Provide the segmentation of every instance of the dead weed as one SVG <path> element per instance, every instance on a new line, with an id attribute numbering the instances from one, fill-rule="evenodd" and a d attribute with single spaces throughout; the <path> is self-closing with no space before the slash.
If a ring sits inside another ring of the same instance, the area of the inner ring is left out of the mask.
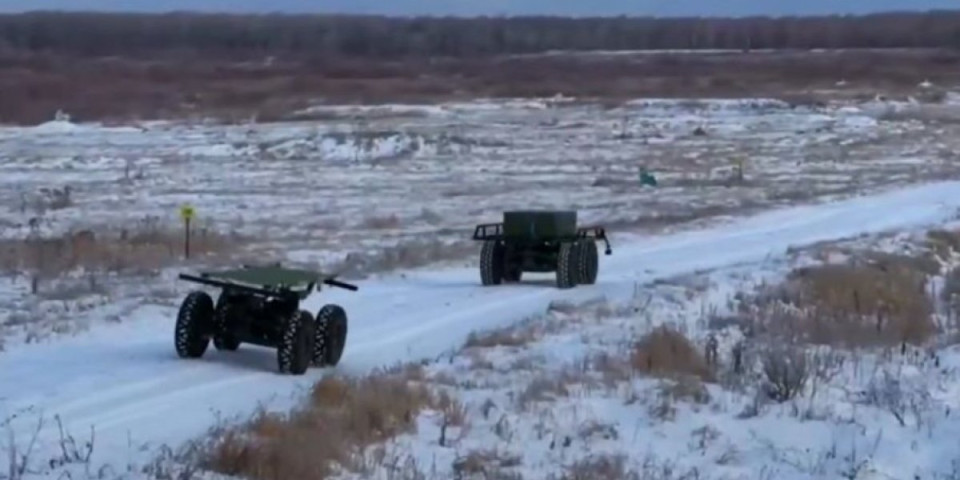
<path id="1" fill-rule="evenodd" d="M 415 420 L 420 412 L 427 409 L 444 410 L 452 422 L 461 422 L 462 407 L 450 398 L 443 400 L 421 384 L 397 373 L 379 372 L 366 377 L 357 379 L 329 376 L 319 381 L 312 389 L 306 406 L 286 416 L 261 414 L 243 426 L 224 432 L 205 455 L 205 467 L 222 474 L 258 480 L 276 480 L 296 478 L 328 478 L 340 468 L 356 469 L 363 449 L 415 428 Z"/>
<path id="2" fill-rule="evenodd" d="M 464 346 L 465 349 L 478 348 L 513 347 L 522 347 L 534 342 L 541 337 L 539 332 L 531 326 L 524 327 L 512 326 L 483 332 L 473 332 L 469 334 Z"/>
<path id="3" fill-rule="evenodd" d="M 703 381 L 712 382 L 715 378 L 715 373 L 708 365 L 700 350 L 682 333 L 667 326 L 661 326 L 646 334 L 634 344 L 631 354 L 631 363 L 634 370 L 641 373 L 658 377 L 675 378 L 686 376 L 693 376 Z"/>
<path id="4" fill-rule="evenodd" d="M 886 254 L 872 254 L 867 261 L 857 260 L 844 264 L 830 264 L 794 269 L 783 284 L 763 293 L 752 300 L 751 328 L 756 332 L 783 335 L 797 340 L 818 344 L 852 347 L 871 346 L 892 346 L 905 342 L 917 344 L 924 342 L 937 332 L 934 316 L 934 302 L 927 289 L 928 277 L 933 270 L 932 265 L 922 259 Z"/>
<path id="5" fill-rule="evenodd" d="M 555 480 L 640 480 L 640 476 L 637 472 L 632 471 L 628 468 L 626 455 L 610 455 L 602 455 L 592 456 L 578 461 L 567 467 L 565 473 Z"/>
<path id="6" fill-rule="evenodd" d="M 927 233 L 926 245 L 940 258 L 948 258 L 951 254 L 960 253 L 960 232 L 943 229 L 934 229 Z"/>
<path id="7" fill-rule="evenodd" d="M 519 467 L 522 462 L 521 456 L 494 450 L 474 450 L 459 458 L 453 462 L 452 469 L 456 480 L 478 479 L 487 480 L 522 480 L 522 475 L 518 473 L 509 471 L 509 469 Z"/>
<path id="8" fill-rule="evenodd" d="M 155 227 L 144 229 L 125 229 L 117 233 L 86 230 L 48 238 L 35 237 L 31 238 L 0 240 L 0 271 L 9 273 L 26 272 L 40 278 L 57 278 L 68 272 L 80 269 L 90 272 L 138 272 L 153 271 L 182 260 L 185 255 L 185 233 L 174 228 Z M 193 234 L 190 240 L 190 258 L 226 257 L 237 250 L 243 240 L 238 237 L 207 229 L 201 229 Z"/>

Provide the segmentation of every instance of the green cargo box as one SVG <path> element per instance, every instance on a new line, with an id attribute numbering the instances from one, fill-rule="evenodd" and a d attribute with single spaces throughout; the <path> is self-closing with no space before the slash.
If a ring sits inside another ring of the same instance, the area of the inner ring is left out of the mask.
<path id="1" fill-rule="evenodd" d="M 522 238 L 545 238 L 570 237 L 577 234 L 577 211 L 506 211 L 503 216 L 503 232 L 505 237 Z"/>

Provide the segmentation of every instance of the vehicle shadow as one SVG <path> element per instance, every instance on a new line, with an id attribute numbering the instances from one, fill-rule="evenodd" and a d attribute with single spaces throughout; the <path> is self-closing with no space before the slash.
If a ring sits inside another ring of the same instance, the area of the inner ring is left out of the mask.
<path id="1" fill-rule="evenodd" d="M 251 344 L 241 344 L 239 348 L 235 351 L 219 351 L 211 347 L 204 356 L 203 358 L 216 363 L 248 371 L 252 371 L 256 370 L 265 372 L 278 373 L 277 352 L 276 348 L 269 348 Z"/>
<path id="2" fill-rule="evenodd" d="M 172 347 L 164 346 L 162 352 L 155 352 L 149 356 L 155 361 L 161 359 L 167 362 L 180 364 L 187 368 L 200 365 L 216 365 L 228 369 L 240 370 L 250 372 L 278 372 L 276 349 L 268 348 L 250 344 L 243 344 L 235 351 L 219 351 L 214 348 L 212 343 L 202 357 L 195 359 L 179 357 Z"/>
<path id="3" fill-rule="evenodd" d="M 499 285 L 484 287 L 479 280 L 435 280 L 418 278 L 409 280 L 407 284 L 411 286 L 428 287 L 433 289 L 454 288 L 469 288 L 473 287 L 492 290 L 500 288 L 555 288 L 557 282 L 552 278 L 523 279 L 519 282 L 513 283 L 504 283 Z"/>

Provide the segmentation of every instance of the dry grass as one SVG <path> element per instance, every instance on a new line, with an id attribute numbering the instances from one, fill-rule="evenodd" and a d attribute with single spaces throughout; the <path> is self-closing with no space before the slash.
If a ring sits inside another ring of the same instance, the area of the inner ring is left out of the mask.
<path id="1" fill-rule="evenodd" d="M 705 404 L 709 402 L 711 398 L 710 394 L 706 387 L 699 377 L 689 375 L 679 377 L 676 381 L 666 382 L 660 386 L 660 394 L 662 398 L 666 397 L 672 400 L 683 400 L 701 404 Z"/>
<path id="2" fill-rule="evenodd" d="M 430 408 L 447 412 L 452 424 L 455 417 L 462 414 L 462 407 L 449 399 L 442 400 L 420 383 L 412 380 L 404 373 L 413 370 L 403 370 L 398 373 L 379 372 L 360 379 L 326 377 L 313 387 L 306 406 L 284 417 L 261 414 L 246 424 L 223 433 L 204 456 L 204 467 L 215 472 L 257 480 L 320 479 L 331 477 L 339 468 L 354 470 L 360 467 L 361 454 L 365 448 L 382 442 L 415 428 L 415 420 L 420 412 Z"/>
<path id="3" fill-rule="evenodd" d="M 675 379 L 687 376 L 692 376 L 704 381 L 713 382 L 716 374 L 708 365 L 706 360 L 702 353 L 684 334 L 666 326 L 661 326 L 646 334 L 634 344 L 631 354 L 631 364 L 634 370 L 641 373 L 658 377 Z"/>
<path id="4" fill-rule="evenodd" d="M 960 313 L 960 268 L 954 268 L 946 274 L 943 287 L 941 294 L 943 300 L 954 315 Z"/>
<path id="5" fill-rule="evenodd" d="M 628 469 L 626 456 L 620 455 L 596 455 L 578 461 L 569 466 L 566 471 L 558 480 L 641 480 L 640 474 L 632 470 Z"/>
<path id="6" fill-rule="evenodd" d="M 477 248 L 475 242 L 467 241 L 444 242 L 439 240 L 418 239 L 387 247 L 371 253 L 364 252 L 348 254 L 344 260 L 331 267 L 335 271 L 340 272 L 345 279 L 357 279 L 373 273 L 406 268 L 414 268 L 438 262 L 447 261 L 461 260 L 467 255 L 475 253 Z"/>
<path id="7" fill-rule="evenodd" d="M 780 347 L 778 348 L 771 348 L 764 352 L 762 359 L 763 372 L 766 379 L 765 389 L 768 397 L 778 402 L 785 402 L 793 399 L 805 390 L 809 375 L 809 371 L 806 353 L 802 348 L 788 347 Z"/>
<path id="8" fill-rule="evenodd" d="M 574 383 L 572 379 L 568 378 L 561 374 L 543 374 L 533 379 L 522 392 L 518 395 L 517 400 L 519 406 L 526 411 L 533 403 L 542 402 L 547 402 L 568 396 L 570 392 L 569 386 Z"/>
<path id="9" fill-rule="evenodd" d="M 79 269 L 90 272 L 146 273 L 184 261 L 184 234 L 179 229 L 156 226 L 113 232 L 89 231 L 74 232 L 51 238 L 31 238 L 11 240 L 0 240 L 0 272 L 11 274 L 24 273 L 39 279 L 55 278 Z M 202 258 L 206 260 L 224 259 L 237 252 L 243 242 L 241 238 L 205 229 L 201 229 L 192 235 L 190 243 L 190 259 Z"/>
<path id="10" fill-rule="evenodd" d="M 941 229 L 937 229 L 927 232 L 927 246 L 940 258 L 945 259 L 956 253 L 960 253 L 960 232 Z"/>
<path id="11" fill-rule="evenodd" d="M 879 346 L 894 346 L 903 343 L 921 344 L 938 332 L 934 317 L 934 301 L 927 288 L 929 275 L 936 270 L 924 259 L 885 254 L 881 255 L 873 254 L 871 261 L 856 260 L 846 264 L 829 264 L 793 270 L 784 284 L 766 292 L 753 301 L 750 323 L 755 332 L 785 336 L 791 339 L 816 344 L 852 347 Z"/>
<path id="12" fill-rule="evenodd" d="M 464 346 L 464 348 L 522 347 L 531 343 L 539 339 L 541 335 L 535 328 L 531 327 L 524 328 L 513 326 L 500 329 L 496 329 L 484 332 L 473 332 L 469 334 Z"/>
<path id="13" fill-rule="evenodd" d="M 402 225 L 401 219 L 395 214 L 388 215 L 376 215 L 367 217 L 363 219 L 361 226 L 363 228 L 374 230 L 383 230 L 400 228 Z"/>
<path id="14" fill-rule="evenodd" d="M 454 461 L 452 469 L 456 479 L 510 480 L 522 480 L 523 476 L 508 470 L 521 465 L 521 456 L 495 450 L 474 450 Z"/>
<path id="15" fill-rule="evenodd" d="M 466 425 L 468 413 L 466 407 L 457 399 L 444 392 L 438 396 L 436 407 L 442 412 L 444 425 L 447 426 L 461 427 Z"/>

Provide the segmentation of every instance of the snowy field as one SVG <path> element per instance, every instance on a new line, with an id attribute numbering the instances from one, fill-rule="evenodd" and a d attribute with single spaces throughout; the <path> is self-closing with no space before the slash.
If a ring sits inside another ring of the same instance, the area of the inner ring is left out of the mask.
<path id="1" fill-rule="evenodd" d="M 908 105 L 879 102 L 819 108 L 794 107 L 778 101 L 642 100 L 615 107 L 590 105 L 562 97 L 546 100 L 368 108 L 318 107 L 302 112 L 303 122 L 231 126 L 153 122 L 121 126 L 75 125 L 61 119 L 30 128 L 0 128 L 0 270 L 0 338 L 13 343 L 81 330 L 105 317 L 120 322 L 146 302 L 170 305 L 182 294 L 169 268 L 178 264 L 182 242 L 177 209 L 187 202 L 197 209 L 195 248 L 220 255 L 192 260 L 192 264 L 276 259 L 335 270 L 357 279 L 368 273 L 445 262 L 473 262 L 477 246 L 468 239 L 474 224 L 498 220 L 501 210 L 527 207 L 578 209 L 583 223 L 603 223 L 621 240 L 630 234 L 657 232 L 684 222 L 733 216 L 772 206 L 843 196 L 877 188 L 952 177 L 958 172 L 956 123 L 927 125 L 901 113 Z M 96 244 L 71 275 L 53 265 L 69 256 L 71 242 L 54 240 L 24 251 L 25 238 L 54 238 L 83 230 L 96 234 Z M 660 186 L 642 189 L 638 180 L 641 166 L 656 174 Z"/>
<path id="2" fill-rule="evenodd" d="M 698 404 L 680 400 L 668 404 L 656 420 L 649 412 L 657 410 L 652 390 L 659 382 L 641 377 L 627 379 L 637 398 L 625 391 L 621 397 L 599 387 L 580 391 L 576 381 L 545 388 L 523 402 L 510 395 L 537 380 L 523 370 L 579 368 L 583 376 L 591 373 L 583 359 L 604 351 L 613 356 L 625 336 L 668 321 L 683 326 L 698 343 L 703 333 L 694 329 L 718 301 L 734 294 L 737 284 L 724 281 L 700 289 L 685 287 L 671 291 L 651 286 L 684 275 L 734 267 L 749 284 L 751 269 L 773 265 L 785 254 L 806 245 L 898 229 L 927 228 L 955 220 L 960 203 L 960 182 L 942 182 L 832 203 L 779 210 L 707 229 L 636 240 L 620 245 L 612 257 L 602 257 L 599 283 L 565 292 L 534 282 L 488 289 L 478 287 L 474 268 L 451 268 L 382 275 L 362 283 L 360 292 L 335 292 L 307 303 L 312 312 L 327 300 L 344 304 L 352 319 L 345 361 L 331 372 L 316 370 L 297 378 L 274 374 L 274 355 L 268 350 L 245 346 L 233 355 L 213 352 L 199 362 L 176 360 L 171 344 L 172 307 L 150 306 L 136 311 L 126 323 L 94 327 L 88 334 L 37 345 L 13 345 L 3 355 L 0 406 L 7 432 L 5 449 L 23 452 L 32 444 L 26 470 L 42 475 L 67 469 L 76 478 L 145 478 L 138 467 L 171 446 L 200 435 L 223 418 L 243 418 L 256 406 L 279 411 L 295 405 L 306 388 L 329 373 L 361 374 L 399 362 L 441 359 L 423 368 L 461 390 L 467 430 L 451 425 L 439 446 L 440 434 L 430 411 L 418 418 L 420 435 L 405 436 L 378 458 L 395 454 L 429 472 L 433 464 L 439 478 L 448 478 L 457 458 L 485 449 L 507 456 L 501 466 L 537 478 L 584 459 L 587 453 L 630 453 L 627 470 L 643 467 L 635 462 L 650 458 L 649 468 L 663 469 L 666 462 L 682 462 L 681 468 L 715 469 L 722 456 L 729 474 L 753 472 L 741 478 L 837 478 L 844 469 L 870 457 L 870 467 L 903 479 L 902 472 L 927 472 L 948 466 L 953 454 L 940 438 L 951 438 L 952 416 L 938 416 L 953 404 L 949 350 L 944 351 L 941 376 L 919 376 L 932 383 L 928 410 L 905 407 L 905 425 L 894 429 L 890 412 L 853 403 L 832 405 L 833 389 L 821 386 L 816 396 L 774 405 L 762 404 L 751 420 L 735 418 L 754 396 L 715 385 L 706 386 L 710 399 Z M 529 325 L 545 327 L 522 348 L 494 348 L 460 355 L 451 354 L 477 330 L 508 327 L 531 317 Z M 537 321 L 551 302 L 576 303 L 601 300 L 600 311 L 554 304 L 555 313 Z M 573 390 L 553 405 L 550 400 L 560 388 Z M 498 407 L 482 420 L 487 397 Z M 379 478 L 425 478 L 391 476 L 381 470 Z M 370 472 L 383 465 L 372 458 Z M 865 381 L 877 377 L 870 373 L 855 379 Z M 774 473 L 756 477 L 757 468 Z M 729 340 L 719 347 L 727 356 Z M 779 447 L 790 441 L 796 451 Z M 460 378 L 480 383 L 463 386 Z M 866 356 L 860 368 L 870 371 Z"/>
<path id="3" fill-rule="evenodd" d="M 391 374 L 444 393 L 444 400 L 420 413 L 411 432 L 369 447 L 341 478 L 358 479 L 418 478 L 603 479 L 956 479 L 960 474 L 960 454 L 957 449 L 960 366 L 956 298 L 960 277 L 960 221 L 946 223 L 951 248 L 923 229 L 911 229 L 794 249 L 788 255 L 660 280 L 637 291 L 633 300 L 622 302 L 601 299 L 581 306 L 555 302 L 547 313 L 511 327 L 473 335 L 461 351 L 431 362 L 415 364 Z M 787 313 L 771 320 L 748 299 L 787 279 L 788 271 L 822 265 L 839 265 L 868 253 L 893 265 L 892 257 L 927 270 L 935 333 L 922 346 L 860 339 L 855 348 L 843 348 L 841 336 L 785 345 L 755 328 L 762 322 L 789 319 Z M 220 450 L 220 462 L 227 465 L 251 465 Z M 315 389 L 316 399 L 333 383 Z M 300 465 L 288 460 L 290 474 Z M 267 416 L 253 422 L 261 429 Z M 315 399 L 311 408 L 324 407 Z"/>
<path id="4" fill-rule="evenodd" d="M 526 410 L 515 410 L 509 396 L 525 388 L 526 370 L 582 365 L 626 331 L 640 332 L 664 321 L 684 326 L 695 343 L 704 341 L 693 320 L 735 287 L 723 280 L 701 290 L 682 288 L 687 302 L 671 301 L 656 283 L 685 274 L 735 267 L 751 282 L 754 267 L 795 247 L 893 229 L 926 227 L 953 220 L 960 205 L 960 184 L 945 180 L 958 176 L 956 124 L 918 122 L 908 106 L 882 103 L 811 109 L 770 101 L 638 101 L 612 109 L 556 100 L 366 109 L 327 107 L 303 111 L 304 122 L 234 126 L 149 123 L 132 126 L 89 126 L 57 121 L 30 128 L 0 128 L 0 429 L 0 479 L 55 478 L 64 470 L 74 478 L 142 478 L 139 468 L 163 450 L 203 433 L 221 418 L 246 417 L 257 405 L 280 411 L 298 404 L 304 391 L 329 372 L 315 370 L 296 378 L 276 375 L 273 351 L 247 346 L 233 354 L 213 352 L 197 363 L 176 359 L 171 341 L 175 309 L 188 286 L 174 282 L 174 272 L 189 265 L 273 259 L 346 271 L 360 286 L 360 292 L 326 291 L 306 304 L 312 312 L 328 301 L 343 304 L 352 319 L 345 358 L 333 373 L 362 374 L 398 362 L 450 358 L 424 367 L 432 379 L 476 373 L 482 392 L 455 384 L 473 433 L 452 427 L 441 446 L 429 411 L 418 418 L 421 434 L 402 437 L 389 450 L 444 479 L 459 457 L 487 448 L 511 450 L 530 444 L 530 457 L 504 459 L 503 468 L 541 479 L 532 469 L 573 465 L 587 453 L 646 452 L 654 469 L 678 461 L 682 471 L 715 469 L 718 456 L 741 459 L 722 471 L 734 476 L 765 465 L 775 472 L 747 478 L 833 478 L 877 442 L 873 455 L 890 459 L 895 445 L 911 445 L 910 462 L 870 466 L 895 478 L 944 470 L 953 461 L 929 438 L 949 438 L 950 419 L 904 421 L 912 433 L 891 428 L 888 418 L 869 423 L 879 410 L 822 412 L 834 393 L 818 393 L 805 402 L 770 406 L 749 422 L 764 434 L 779 426 L 811 442 L 833 442 L 782 459 L 754 454 L 764 448 L 785 456 L 774 439 L 750 437 L 735 417 L 749 395 L 710 383 L 706 404 L 676 402 L 675 422 L 648 416 L 654 380 L 630 379 L 634 405 L 602 388 L 567 395 L 556 403 L 521 402 Z M 527 207 L 578 209 L 584 223 L 603 223 L 613 232 L 614 256 L 602 258 L 599 284 L 563 292 L 554 288 L 549 275 L 516 285 L 482 290 L 474 265 L 478 247 L 467 240 L 474 224 L 498 220 L 501 210 Z M 528 318 L 557 325 L 517 349 L 492 348 L 449 356 L 477 330 L 508 327 Z M 196 248 L 212 256 L 181 261 L 177 209 L 186 202 L 198 210 Z M 88 229 L 96 235 L 93 246 L 71 248 L 56 237 Z M 551 302 L 588 302 L 603 297 L 602 307 L 563 307 L 537 320 Z M 692 431 L 704 426 L 698 460 L 683 454 Z M 502 409 L 495 420 L 475 416 L 488 395 Z M 653 189 L 639 186 L 639 167 L 652 171 L 661 183 Z M 736 220 L 750 212 L 800 203 L 813 203 Z M 700 222 L 678 232 L 681 222 L 722 218 L 733 223 Z M 49 239 L 35 252 L 21 246 L 37 237 Z M 583 440 L 579 429 L 592 419 L 599 426 Z M 937 380 L 948 390 L 955 379 L 946 374 Z M 742 181 L 735 172 L 738 158 L 744 160 Z M 370 470 L 391 479 L 372 459 Z M 839 199 L 869 190 L 872 196 Z M 617 424 L 614 437 L 604 424 Z"/>

